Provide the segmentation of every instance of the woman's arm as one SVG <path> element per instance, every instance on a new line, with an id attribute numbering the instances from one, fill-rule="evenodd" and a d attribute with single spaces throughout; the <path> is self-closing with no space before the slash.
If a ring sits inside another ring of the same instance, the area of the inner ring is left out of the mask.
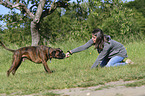
<path id="1" fill-rule="evenodd" d="M 111 47 L 111 44 L 105 43 L 104 46 L 103 50 L 101 51 L 97 58 L 95 62 L 92 66 L 91 69 L 97 67 L 108 54 L 109 51 Z"/>
<path id="2" fill-rule="evenodd" d="M 87 49 L 93 45 L 93 40 L 91 38 L 87 43 L 81 46 L 71 50 L 70 52 L 73 53 L 79 52 Z"/>

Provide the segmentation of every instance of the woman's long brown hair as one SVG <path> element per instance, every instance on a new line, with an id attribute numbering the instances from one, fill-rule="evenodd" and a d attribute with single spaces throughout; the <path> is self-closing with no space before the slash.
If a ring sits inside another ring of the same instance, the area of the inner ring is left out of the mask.
<path id="1" fill-rule="evenodd" d="M 100 29 L 99 28 L 95 29 L 93 32 L 92 30 L 92 34 L 96 36 L 97 37 L 96 40 L 95 45 L 95 49 L 99 50 L 97 51 L 100 52 L 103 50 L 104 46 L 104 41 L 107 42 L 108 42 L 108 41 L 104 35 L 103 31 Z"/>

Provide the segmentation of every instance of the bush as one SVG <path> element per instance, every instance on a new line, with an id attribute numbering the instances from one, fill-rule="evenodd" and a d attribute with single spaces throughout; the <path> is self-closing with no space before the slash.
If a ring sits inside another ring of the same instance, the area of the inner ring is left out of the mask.
<path id="1" fill-rule="evenodd" d="M 22 46 L 26 46 L 26 44 L 29 45 L 31 45 L 31 35 L 30 28 L 24 27 L 26 28 L 22 28 L 18 27 L 19 28 L 12 28 L 6 29 L 1 32 L 1 37 L 0 37 L 3 42 L 15 43 L 17 45 Z"/>
<path id="2" fill-rule="evenodd" d="M 105 19 L 103 22 L 101 27 L 105 33 L 106 32 L 109 35 L 114 38 L 119 38 L 117 39 L 125 40 L 124 37 L 128 37 L 125 39 L 129 38 L 131 42 L 131 39 L 136 39 L 132 37 L 136 37 L 140 38 L 140 35 L 138 34 L 142 34 L 141 29 L 140 31 L 141 27 L 141 23 L 143 23 L 139 21 L 142 21 L 143 17 L 141 13 L 135 11 L 135 10 L 133 11 L 132 9 L 122 8 L 122 10 L 118 9 L 119 8 L 114 8 L 110 13 L 111 16 L 110 17 Z"/>

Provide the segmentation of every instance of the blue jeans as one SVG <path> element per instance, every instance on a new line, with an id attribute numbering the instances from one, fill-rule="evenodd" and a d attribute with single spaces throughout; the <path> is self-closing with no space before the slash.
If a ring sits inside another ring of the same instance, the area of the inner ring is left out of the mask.
<path id="1" fill-rule="evenodd" d="M 111 59 L 105 58 L 103 59 L 100 65 L 101 67 L 105 67 L 103 66 L 107 67 L 116 66 L 125 65 L 126 63 L 121 61 L 125 60 L 123 59 L 125 58 L 120 56 L 117 56 L 113 57 Z"/>

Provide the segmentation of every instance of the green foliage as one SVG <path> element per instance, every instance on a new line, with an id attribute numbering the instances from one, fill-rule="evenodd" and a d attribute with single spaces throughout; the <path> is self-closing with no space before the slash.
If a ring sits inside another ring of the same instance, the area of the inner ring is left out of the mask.
<path id="1" fill-rule="evenodd" d="M 51 43 L 57 41 L 55 40 L 59 41 L 62 41 L 66 39 L 66 34 L 68 34 L 68 32 L 72 29 L 68 26 L 71 26 L 70 18 L 65 17 L 61 17 L 61 9 L 58 9 L 57 11 L 43 19 L 43 20 L 40 25 L 41 26 L 40 31 L 41 37 L 42 35 L 44 39 L 45 38 L 51 42 Z"/>
<path id="2" fill-rule="evenodd" d="M 117 2 L 109 3 L 99 3 L 97 2 L 92 4 L 92 6 L 95 6 L 95 8 L 91 7 L 89 17 L 88 15 L 87 23 L 89 27 L 90 31 L 95 28 L 101 28 L 105 33 L 106 34 L 110 35 L 113 39 L 121 40 L 120 42 L 124 43 L 129 42 L 135 41 L 136 40 L 140 40 L 144 38 L 143 34 L 144 34 L 144 18 L 141 13 L 137 12 L 137 10 L 133 9 L 126 8 L 121 5 L 123 5 L 122 1 L 120 4 L 118 0 L 118 4 Z M 102 7 L 99 6 L 102 5 Z"/>
<path id="3" fill-rule="evenodd" d="M 2 34 L 4 34 L 3 30 L 1 28 L 0 31 L 0 40 L 2 40 Z M 0 26 L 1 26 L 1 25 L 0 24 Z"/>
<path id="4" fill-rule="evenodd" d="M 141 13 L 142 13 L 142 14 L 144 17 L 143 19 L 141 15 L 141 21 L 140 19 L 141 25 L 140 23 L 141 29 L 140 27 L 141 32 L 145 33 L 145 10 L 144 11 L 145 7 L 145 0 L 134 0 L 134 1 L 123 4 L 123 6 L 124 6 L 131 9 L 135 10 Z M 139 14 L 139 16 L 140 16 L 140 15 Z"/>
<path id="5" fill-rule="evenodd" d="M 90 35 L 87 28 L 86 19 L 85 21 L 86 17 L 85 18 L 86 14 L 86 10 L 85 12 L 86 8 L 82 6 L 85 6 L 83 5 L 81 6 L 77 4 L 76 6 L 75 2 L 73 6 L 73 3 L 70 8 L 70 9 L 65 10 L 63 9 L 57 9 L 57 11 L 52 14 L 51 15 L 46 17 L 41 23 L 40 25 L 41 27 L 41 35 L 45 38 L 49 40 L 51 42 L 60 41 L 69 40 L 67 39 L 75 40 L 73 39 L 77 40 L 81 40 L 88 39 L 89 35 Z M 63 13 L 64 11 L 65 13 L 65 14 Z"/>
<path id="6" fill-rule="evenodd" d="M 31 35 L 30 28 L 28 27 L 23 28 L 19 27 L 16 28 L 12 27 L 13 28 L 6 29 L 2 31 L 1 36 L 1 40 L 8 43 L 8 42 L 11 43 L 21 46 L 31 45 Z"/>
<path id="7" fill-rule="evenodd" d="M 125 6 L 132 9 L 135 8 L 137 11 L 142 13 L 145 18 L 145 9 L 144 11 L 145 7 L 145 0 L 134 0 L 134 1 L 126 3 L 123 5 Z"/>
<path id="8" fill-rule="evenodd" d="M 136 40 L 140 40 L 144 38 L 145 26 L 145 17 L 143 17 L 143 13 L 136 8 L 137 9 L 131 9 L 128 7 L 126 8 L 125 4 L 120 0 L 104 0 L 104 2 L 101 2 L 101 0 L 89 0 L 89 2 L 79 2 L 81 1 L 71 3 L 67 9 L 58 8 L 54 13 L 44 18 L 40 23 L 39 29 L 41 37 L 41 44 L 48 44 L 45 42 L 52 43 L 59 42 L 63 42 L 69 40 L 73 40 L 86 41 L 90 39 L 92 30 L 96 28 L 101 28 L 105 33 L 106 34 L 110 35 L 113 39 L 122 40 L 119 42 L 131 42 Z M 23 43 L 29 43 L 31 39 L 31 37 L 27 35 L 29 34 L 30 36 L 30 21 L 26 16 L 24 21 L 18 21 L 22 18 L 24 19 L 22 15 L 19 15 L 12 11 L 11 13 L 12 13 L 10 17 L 6 16 L 5 16 L 7 23 L 8 28 L 3 31 L 1 31 L 1 35 L 2 34 L 0 38 L 4 39 L 6 41 L 16 43 L 14 42 L 21 44 L 21 41 L 25 41 L 27 40 L 23 38 L 28 38 L 29 41 Z M 18 33 L 18 38 L 14 38 Z M 37 3 L 37 1 L 33 2 L 33 4 Z M 16 23 L 12 23 L 15 19 Z"/>
<path id="9" fill-rule="evenodd" d="M 6 14 L 0 18 L 2 21 L 2 18 L 5 23 L 6 23 L 6 27 L 8 28 L 6 28 L 0 32 L 1 36 L 0 36 L 1 38 L 0 39 L 4 41 L 5 42 L 14 43 L 21 46 L 25 46 L 27 43 L 27 45 L 31 45 L 31 36 L 30 25 L 30 21 L 27 17 L 20 15 L 12 10 L 12 11 L 8 13 L 10 14 Z"/>
<path id="10" fill-rule="evenodd" d="M 136 35 L 140 33 L 140 29 L 141 25 L 140 27 L 141 22 L 140 22 L 143 18 L 143 16 L 137 12 L 132 11 L 131 9 L 127 9 L 125 8 L 121 10 L 116 7 L 115 6 L 114 11 L 113 9 L 110 13 L 110 17 L 106 18 L 103 22 L 101 28 L 108 34 L 113 37 L 124 37 L 125 34 L 128 38 L 129 37 L 133 35 Z"/>

